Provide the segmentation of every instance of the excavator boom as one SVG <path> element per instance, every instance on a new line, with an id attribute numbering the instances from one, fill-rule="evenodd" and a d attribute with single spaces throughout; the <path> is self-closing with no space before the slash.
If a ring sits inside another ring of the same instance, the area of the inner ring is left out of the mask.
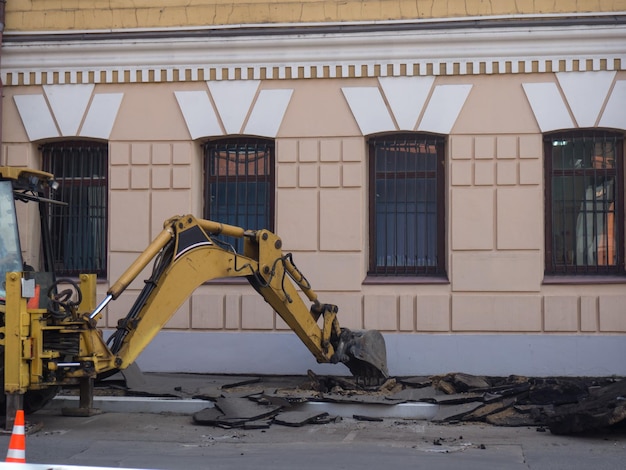
<path id="1" fill-rule="evenodd" d="M 278 236 L 267 230 L 252 231 L 186 215 L 167 220 L 161 233 L 110 289 L 104 301 L 89 317 L 95 321 L 106 303 L 117 298 L 145 267 L 156 257 L 152 275 L 128 315 L 121 321 L 109 342 L 111 350 L 116 356 L 116 367 L 123 369 L 132 363 L 178 308 L 200 285 L 215 278 L 244 277 L 281 317 L 319 362 L 344 362 L 356 376 L 388 377 L 383 339 L 379 332 L 356 334 L 341 328 L 337 319 L 338 306 L 321 303 L 307 280 L 294 263 L 291 255 L 281 252 L 282 242 Z M 216 238 L 220 234 L 244 238 L 244 252 L 239 254 Z M 299 293 L 298 288 L 312 303 L 310 307 L 306 306 Z"/>

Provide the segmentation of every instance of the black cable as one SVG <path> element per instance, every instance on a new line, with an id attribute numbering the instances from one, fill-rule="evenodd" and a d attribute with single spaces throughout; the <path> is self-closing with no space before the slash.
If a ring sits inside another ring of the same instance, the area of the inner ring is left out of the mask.
<path id="1" fill-rule="evenodd" d="M 117 353 L 121 348 L 124 340 L 129 332 L 128 325 L 138 318 L 139 315 L 153 291 L 157 286 L 160 278 L 163 273 L 170 264 L 173 256 L 174 248 L 174 240 L 170 240 L 158 254 L 155 260 L 150 278 L 144 281 L 145 285 L 133 305 L 124 319 L 119 321 L 116 331 L 107 339 L 107 344 L 111 344 L 110 348 L 113 353 Z"/>

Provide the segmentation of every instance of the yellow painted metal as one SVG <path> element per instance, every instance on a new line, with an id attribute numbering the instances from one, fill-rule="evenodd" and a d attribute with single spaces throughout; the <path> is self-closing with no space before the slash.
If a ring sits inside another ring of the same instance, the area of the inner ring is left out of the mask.
<path id="1" fill-rule="evenodd" d="M 185 252 L 177 258 L 167 269 L 136 320 L 136 327 L 131 329 L 125 339 L 123 345 L 117 354 L 120 360 L 119 367 L 123 369 L 133 362 L 195 289 L 208 280 L 236 276 L 251 275 L 257 263 L 253 260 L 245 258 L 224 250 L 214 245 L 205 245 Z"/>
<path id="2" fill-rule="evenodd" d="M 19 273 L 9 271 L 6 275 L 5 349 L 4 360 L 4 387 L 6 393 L 25 393 L 28 389 L 30 384 L 29 367 L 29 360 L 31 356 L 33 338 L 30 335 L 30 317 L 27 311 L 27 300 L 22 295 L 21 277 Z"/>
<path id="3" fill-rule="evenodd" d="M 194 218 L 195 222 L 205 231 L 210 234 L 230 236 L 240 238 L 244 237 L 246 233 L 245 229 L 241 227 L 230 225 L 208 220 Z M 185 216 L 188 217 L 193 217 L 191 216 Z"/>
<path id="4" fill-rule="evenodd" d="M 327 355 L 328 351 L 333 349 L 330 342 L 332 335 L 340 336 L 341 330 L 338 321 L 336 317 L 337 313 L 337 309 L 334 305 L 333 308 L 334 309 L 326 311 L 323 318 L 322 341 L 322 348 Z"/>
<path id="5" fill-rule="evenodd" d="M 121 294 L 136 277 L 154 258 L 165 245 L 174 235 L 174 230 L 188 229 L 192 225 L 197 225 L 207 232 L 237 237 L 243 237 L 244 233 L 244 229 L 239 227 L 206 220 L 197 219 L 191 215 L 180 216 L 176 216 L 165 221 L 163 230 L 144 251 L 110 288 L 107 292 L 115 299 Z"/>
<path id="6" fill-rule="evenodd" d="M 296 267 L 292 262 L 291 258 L 284 258 L 284 266 L 286 270 L 299 287 L 300 287 L 309 300 L 315 303 L 319 303 L 317 294 L 313 290 L 310 284 L 303 275 Z"/>
<path id="7" fill-rule="evenodd" d="M 117 298 L 150 262 L 173 236 L 172 232 L 169 228 L 165 228 L 133 263 L 108 290 L 108 294 L 112 295 L 113 299 Z"/>
<path id="8" fill-rule="evenodd" d="M 267 230 L 247 231 L 242 228 L 194 218 L 191 214 L 166 220 L 164 229 L 111 288 L 108 293 L 114 298 L 120 295 L 124 290 L 161 251 L 173 238 L 174 248 L 169 262 L 135 316 L 126 326 L 127 330 L 119 349 L 115 354 L 111 351 L 96 326 L 97 318 L 90 318 L 90 314 L 96 307 L 96 275 L 80 275 L 80 286 L 83 297 L 77 312 L 70 314 L 65 318 L 50 322 L 45 309 L 27 309 L 27 300 L 21 294 L 23 273 L 8 273 L 6 284 L 7 292 L 5 338 L 5 390 L 9 393 L 23 393 L 28 390 L 60 384 L 76 383 L 78 379 L 93 378 L 100 373 L 130 365 L 153 339 L 196 288 L 213 278 L 246 277 L 307 347 L 319 362 L 330 362 L 334 353 L 331 338 L 340 334 L 336 306 L 320 303 L 315 292 L 287 255 L 281 251 L 281 238 Z M 80 364 L 64 369 L 62 374 L 50 374 L 60 369 L 59 362 L 65 362 L 62 350 L 44 349 L 45 334 L 78 342 L 78 354 L 72 354 L 71 361 Z M 244 238 L 244 254 L 238 254 L 215 243 L 210 236 L 218 233 Z M 308 307 L 301 296 L 302 291 L 314 306 Z M 316 321 L 323 314 L 322 327 Z"/>
<path id="9" fill-rule="evenodd" d="M 116 366 L 116 357 L 112 354 L 105 341 L 102 335 L 102 331 L 96 328 L 95 322 L 87 320 L 88 316 L 97 307 L 97 278 L 95 274 L 80 274 L 80 287 L 82 295 L 82 301 L 78 308 L 78 313 L 82 319 L 66 326 L 79 334 L 79 353 L 75 359 L 84 364 L 93 364 L 93 367 L 83 367 L 66 372 L 66 377 L 71 378 L 94 377 L 100 372 L 114 369 Z"/>
<path id="10" fill-rule="evenodd" d="M 97 290 L 97 278 L 95 274 L 81 274 L 79 277 L 80 284 L 79 285 L 82 295 L 82 300 L 78 308 L 78 313 L 90 313 L 96 308 Z"/>
<path id="11" fill-rule="evenodd" d="M 27 358 L 24 354 L 24 360 L 28 359 L 25 365 L 27 368 L 29 376 L 28 385 L 28 389 L 38 388 L 43 381 L 43 372 L 44 366 L 42 362 L 57 359 L 60 355 L 55 351 L 43 351 L 43 334 L 46 324 L 44 317 L 45 309 L 35 309 L 33 310 L 28 310 L 29 325 L 30 325 L 27 342 L 29 343 L 30 349 L 30 353 Z M 7 352 L 14 353 L 13 350 L 7 350 Z"/>
<path id="12" fill-rule="evenodd" d="M 78 355 L 75 359 L 83 364 L 91 364 L 87 367 L 83 367 L 67 371 L 65 376 L 69 379 L 88 377 L 95 378 L 97 374 L 103 372 L 115 369 L 117 366 L 117 358 L 111 352 L 103 338 L 101 330 L 89 326 L 88 322 L 80 325 L 80 351 Z"/>
<path id="13" fill-rule="evenodd" d="M 0 176 L 9 179 L 18 180 L 18 179 L 27 177 L 29 175 L 34 176 L 43 181 L 48 181 L 53 179 L 53 175 L 50 173 L 42 171 L 29 168 L 9 166 L 0 166 Z"/>
<path id="14" fill-rule="evenodd" d="M 257 245 L 259 265 L 258 274 L 263 278 L 265 285 L 258 289 L 260 293 L 295 333 L 316 358 L 320 362 L 329 362 L 334 352 L 331 345 L 323 346 L 323 333 L 309 309 L 304 303 L 289 277 L 289 272 L 294 270 L 290 261 L 284 259 L 284 255 L 281 249 L 282 243 L 279 237 L 275 234 L 266 230 L 262 230 L 257 233 Z M 317 303 L 317 295 L 312 289 L 307 288 L 307 297 Z"/>
<path id="15" fill-rule="evenodd" d="M 205 282 L 218 278 L 251 276 L 256 279 L 255 288 L 292 329 L 319 362 L 329 362 L 334 351 L 329 341 L 330 335 L 339 333 L 339 327 L 334 315 L 324 325 L 325 332 L 319 326 L 291 280 L 290 271 L 298 283 L 304 284 L 303 277 L 281 251 L 281 242 L 278 236 L 266 230 L 256 232 L 246 231 L 242 228 L 196 218 L 190 215 L 186 215 L 168 220 L 172 231 L 163 231 L 174 234 L 177 244 L 184 232 L 200 229 L 206 235 L 206 239 L 181 250 L 164 272 L 129 330 L 117 355 L 118 359 L 117 367 L 124 369 L 133 362 L 195 289 Z M 210 235 L 218 233 L 245 238 L 243 255 L 226 250 L 210 241 Z M 145 252 L 124 275 L 125 281 L 116 283 L 120 288 L 131 282 L 149 260 L 144 259 L 148 256 Z M 317 296 L 308 285 L 307 296 L 317 304 Z M 148 251 L 152 253 L 163 244 L 163 240 L 151 245 Z M 118 289 L 114 291 L 118 295 L 123 291 Z"/>
<path id="16" fill-rule="evenodd" d="M 24 393 L 29 390 L 45 388 L 63 383 L 74 383 L 74 378 L 87 377 L 94 377 L 98 371 L 115 369 L 115 356 L 111 353 L 103 339 L 101 332 L 93 327 L 89 322 L 82 318 L 68 319 L 58 324 L 49 325 L 45 315 L 48 310 L 39 308 L 29 309 L 26 298 L 22 297 L 22 283 L 23 273 L 9 272 L 6 278 L 6 305 L 4 334 L 5 393 Z M 46 371 L 57 371 L 57 362 L 65 360 L 57 350 L 44 349 L 44 337 L 47 332 L 70 337 L 79 335 L 79 354 L 72 359 L 85 365 L 93 363 L 93 367 L 83 366 L 67 372 L 59 382 L 47 375 Z M 84 296 L 78 310 L 87 313 L 95 308 L 96 300 L 96 276 L 90 274 L 80 276 L 80 286 Z"/>

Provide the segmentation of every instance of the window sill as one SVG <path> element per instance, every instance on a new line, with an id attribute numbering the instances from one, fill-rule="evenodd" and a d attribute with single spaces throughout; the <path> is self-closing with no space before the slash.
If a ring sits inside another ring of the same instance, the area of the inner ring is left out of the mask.
<path id="1" fill-rule="evenodd" d="M 626 276 L 622 275 L 597 275 L 599 276 L 591 275 L 546 275 L 543 280 L 542 285 L 566 285 L 611 284 L 626 284 Z"/>
<path id="2" fill-rule="evenodd" d="M 403 285 L 426 284 L 439 284 L 446 285 L 450 283 L 449 279 L 447 277 L 433 276 L 376 276 L 368 275 L 364 280 L 362 284 L 365 285 L 396 285 L 400 284 Z"/>

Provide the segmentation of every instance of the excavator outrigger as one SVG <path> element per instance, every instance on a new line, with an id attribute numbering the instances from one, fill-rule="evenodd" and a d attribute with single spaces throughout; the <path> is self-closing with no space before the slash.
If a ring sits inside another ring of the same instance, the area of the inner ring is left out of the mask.
<path id="1" fill-rule="evenodd" d="M 109 289 L 105 298 L 97 305 L 95 274 L 81 274 L 78 279 L 57 279 L 54 273 L 47 220 L 47 205 L 57 203 L 49 194 L 55 183 L 52 174 L 24 168 L 0 167 L 0 223 L 5 231 L 2 235 L 5 253 L 0 256 L 0 275 L 7 280 L 0 290 L 0 363 L 4 368 L 0 375 L 5 393 L 0 400 L 0 410 L 6 413 L 8 429 L 15 410 L 22 408 L 29 412 L 39 409 L 52 399 L 63 385 L 80 385 L 80 404 L 73 414 L 88 415 L 93 411 L 93 385 L 95 380 L 124 369 L 132 363 L 197 287 L 210 280 L 243 276 L 283 319 L 320 363 L 344 363 L 354 375 L 371 381 L 388 377 L 385 343 L 381 334 L 374 330 L 352 331 L 341 327 L 337 318 L 338 306 L 320 302 L 316 293 L 294 263 L 291 254 L 283 254 L 281 238 L 267 230 L 251 230 L 185 215 L 165 220 L 162 231 L 136 260 Z M 15 200 L 39 204 L 43 262 L 40 270 L 35 270 L 23 264 L 18 234 Z M 106 341 L 97 324 L 106 306 L 120 296 L 130 284 L 152 262 L 151 274 L 126 317 L 120 320 L 115 330 Z M 220 239 L 219 235 L 243 238 L 243 253 L 239 253 Z M 309 308 L 301 297 L 300 292 L 312 303 Z"/>

